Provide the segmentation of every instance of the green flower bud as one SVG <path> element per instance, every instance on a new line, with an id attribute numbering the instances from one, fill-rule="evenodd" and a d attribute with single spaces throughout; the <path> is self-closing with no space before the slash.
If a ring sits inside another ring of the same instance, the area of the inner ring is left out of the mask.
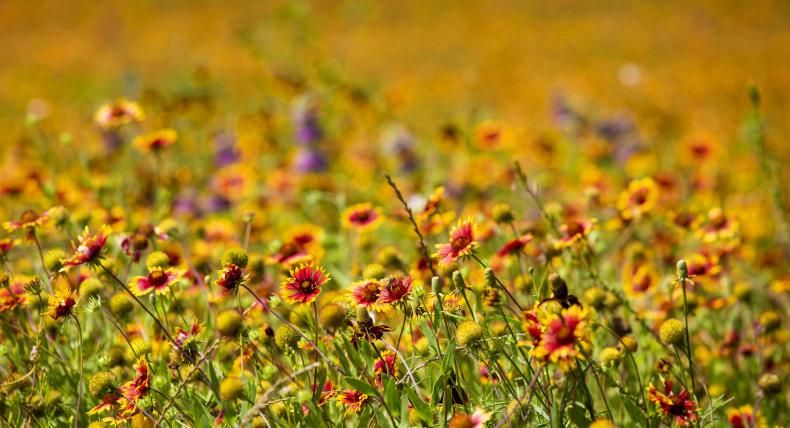
<path id="1" fill-rule="evenodd" d="M 462 291 L 466 289 L 466 285 L 463 277 L 461 273 L 462 272 L 455 270 L 452 275 L 452 279 L 453 283 L 457 290 L 461 290 Z"/>
<path id="2" fill-rule="evenodd" d="M 681 279 L 688 279 L 689 277 L 688 268 L 686 262 L 683 260 L 679 260 L 677 264 L 677 270 L 678 278 Z"/>
<path id="3" fill-rule="evenodd" d="M 442 292 L 441 280 L 438 276 L 433 276 L 431 282 L 432 292 L 434 295 L 438 295 Z"/>
<path id="4" fill-rule="evenodd" d="M 486 286 L 489 288 L 496 288 L 497 286 L 496 277 L 494 272 L 492 268 L 488 267 L 484 270 L 484 278 L 485 276 Z"/>

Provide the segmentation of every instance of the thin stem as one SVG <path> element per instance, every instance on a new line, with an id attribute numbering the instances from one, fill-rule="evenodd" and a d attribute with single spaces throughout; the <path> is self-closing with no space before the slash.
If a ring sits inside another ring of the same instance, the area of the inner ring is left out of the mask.
<path id="1" fill-rule="evenodd" d="M 412 210 L 411 210 L 397 186 L 389 175 L 385 175 L 387 182 L 391 186 L 406 212 L 415 232 L 418 236 L 421 250 L 423 257 L 426 261 L 433 277 L 438 275 L 435 269 L 423 236 L 414 218 Z"/>
<path id="2" fill-rule="evenodd" d="M 79 416 L 81 412 L 81 401 L 83 393 L 82 391 L 83 377 L 83 346 L 81 325 L 77 317 L 73 314 L 71 314 L 72 317 L 77 324 L 79 341 L 79 345 L 78 349 L 79 353 L 79 379 L 77 387 L 77 396 L 75 417 L 74 424 L 75 428 L 79 426 Z"/>
<path id="3" fill-rule="evenodd" d="M 688 312 L 686 290 L 686 279 L 681 277 L 681 284 L 683 295 L 684 314 L 685 324 L 685 330 L 687 349 L 687 357 L 689 365 L 689 369 L 691 381 L 692 394 L 696 397 L 695 377 L 695 373 L 692 352 L 692 348 L 690 340 L 689 326 L 688 321 Z"/>

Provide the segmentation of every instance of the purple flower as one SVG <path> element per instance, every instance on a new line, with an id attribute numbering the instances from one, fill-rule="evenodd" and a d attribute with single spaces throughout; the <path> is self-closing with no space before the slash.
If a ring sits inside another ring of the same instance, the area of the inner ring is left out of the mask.
<path id="1" fill-rule="evenodd" d="M 292 114 L 291 116 L 295 133 L 295 139 L 298 145 L 309 146 L 314 144 L 321 140 L 323 134 L 318 116 L 318 106 L 314 97 L 309 95 L 303 95 L 295 100 L 292 107 Z"/>
<path id="2" fill-rule="evenodd" d="M 235 163 L 239 160 L 240 154 L 236 147 L 236 143 L 234 135 L 229 132 L 221 132 L 215 136 L 214 143 L 216 148 L 214 160 L 215 166 L 219 168 Z"/>
<path id="3" fill-rule="evenodd" d="M 328 166 L 328 162 L 325 155 L 316 149 L 302 149 L 298 152 L 294 163 L 294 167 L 298 172 L 305 173 L 320 172 L 326 170 Z"/>

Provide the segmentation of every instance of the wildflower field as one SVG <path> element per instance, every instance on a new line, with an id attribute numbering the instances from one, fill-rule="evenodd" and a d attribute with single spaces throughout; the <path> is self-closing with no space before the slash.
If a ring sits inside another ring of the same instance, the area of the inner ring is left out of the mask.
<path id="1" fill-rule="evenodd" d="M 534 427 L 785 427 L 790 419 L 788 305 L 790 301 L 790 170 L 790 78 L 782 59 L 790 56 L 790 8 L 782 2 L 558 2 L 164 1 L 75 2 L 7 2 L 0 3 L 0 127 L 0 427 Z"/>

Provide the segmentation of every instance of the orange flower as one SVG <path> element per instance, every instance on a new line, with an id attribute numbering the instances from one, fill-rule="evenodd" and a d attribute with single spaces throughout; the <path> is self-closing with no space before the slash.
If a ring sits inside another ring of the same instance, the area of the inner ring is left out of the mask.
<path id="1" fill-rule="evenodd" d="M 465 256 L 470 255 L 477 244 L 475 237 L 477 229 L 477 225 L 470 219 L 459 220 L 458 224 L 451 230 L 449 243 L 436 245 L 438 250 L 437 255 L 440 259 L 440 264 L 451 264 L 459 258 Z"/>

